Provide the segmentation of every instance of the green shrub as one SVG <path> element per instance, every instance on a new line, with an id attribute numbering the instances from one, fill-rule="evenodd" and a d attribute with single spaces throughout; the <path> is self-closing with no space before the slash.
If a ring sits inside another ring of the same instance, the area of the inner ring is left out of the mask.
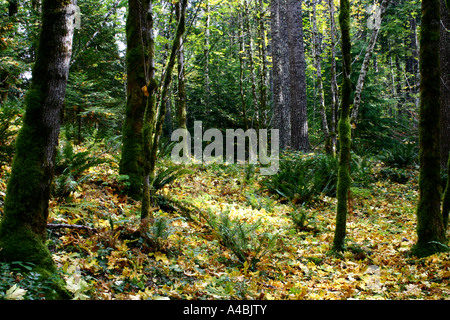
<path id="1" fill-rule="evenodd" d="M 71 192 L 75 191 L 78 185 L 90 176 L 85 174 L 83 173 L 90 168 L 109 161 L 110 160 L 103 159 L 91 154 L 90 150 L 76 153 L 71 142 L 65 142 L 57 151 L 55 169 L 55 178 L 53 188 L 53 195 L 61 199 L 69 196 Z"/>
<path id="2" fill-rule="evenodd" d="M 61 281 L 60 276 L 56 274 L 52 275 L 45 275 L 35 271 L 35 265 L 28 262 L 15 261 L 10 263 L 0 263 L 0 300 L 43 300 L 58 299 L 60 296 L 55 284 Z"/>
<path id="3" fill-rule="evenodd" d="M 299 204 L 310 202 L 322 193 L 328 196 L 335 196 L 336 192 L 338 164 L 337 159 L 326 155 L 318 154 L 313 155 L 297 155 L 286 157 L 280 160 L 279 167 L 279 171 L 274 175 L 263 178 L 261 182 L 263 189 Z"/>
<path id="4" fill-rule="evenodd" d="M 169 165 L 169 166 L 157 169 L 154 177 L 151 183 L 151 188 L 156 191 L 161 189 L 165 186 L 173 182 L 177 179 L 186 174 L 192 173 L 192 171 L 186 168 L 182 165 Z"/>
<path id="5" fill-rule="evenodd" d="M 221 244 L 233 252 L 233 253 L 244 267 L 247 266 L 250 270 L 255 271 L 256 269 L 256 265 L 260 260 L 270 249 L 274 243 L 275 239 L 273 236 L 265 233 L 261 234 L 257 234 L 256 230 L 260 228 L 261 224 L 259 220 L 252 224 L 236 219 L 231 219 L 228 210 L 224 210 L 218 215 L 210 211 L 207 221 L 210 226 L 214 231 L 217 238 Z"/>
<path id="6" fill-rule="evenodd" d="M 399 143 L 389 148 L 383 149 L 379 158 L 383 162 L 387 165 L 392 167 L 405 168 L 411 166 L 417 165 L 418 161 L 418 149 L 416 145 L 411 143 L 405 143 L 407 144 Z"/>
<path id="7" fill-rule="evenodd" d="M 22 112 L 16 102 L 13 102 L 8 101 L 2 105 L 0 109 L 0 166 L 11 162 L 14 152 L 14 138 L 17 133 L 22 121 L 19 115 Z"/>

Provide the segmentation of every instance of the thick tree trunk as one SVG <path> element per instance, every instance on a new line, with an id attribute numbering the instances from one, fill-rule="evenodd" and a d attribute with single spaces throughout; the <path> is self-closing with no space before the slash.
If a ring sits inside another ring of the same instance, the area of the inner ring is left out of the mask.
<path id="1" fill-rule="evenodd" d="M 450 150 L 450 9 L 445 6 L 444 0 L 441 0 L 441 11 L 440 40 L 440 53 L 441 75 L 441 168 L 445 170 Z"/>
<path id="2" fill-rule="evenodd" d="M 418 256 L 424 256 L 444 250 L 441 244 L 445 244 L 445 233 L 442 214 L 440 210 L 441 192 L 440 167 L 440 83 L 439 52 L 440 26 L 440 0 L 422 0 L 422 18 L 420 48 L 420 72 L 421 76 L 420 89 L 420 111 L 419 132 L 420 150 L 419 157 L 420 161 L 419 186 L 419 200 L 417 208 L 417 230 L 418 240 L 411 252 Z"/>
<path id="3" fill-rule="evenodd" d="M 350 190 L 351 183 L 350 168 L 351 133 L 350 116 L 350 100 L 352 91 L 351 74 L 351 49 L 350 26 L 350 4 L 349 0 L 340 0 L 340 10 L 339 21 L 341 29 L 342 37 L 343 71 L 343 78 L 340 117 L 338 125 L 338 129 L 340 144 L 339 164 L 337 190 L 337 212 L 335 232 L 333 246 L 333 251 L 343 251 L 346 234 L 346 223 L 348 211 L 348 197 Z"/>
<path id="4" fill-rule="evenodd" d="M 148 54 L 149 30 L 148 22 L 146 16 L 149 4 L 149 0 L 128 0 L 129 7 L 126 25 L 127 45 L 126 61 L 127 69 L 127 102 L 125 110 L 125 120 L 122 132 L 122 151 L 119 174 L 128 175 L 130 186 L 128 191 L 131 197 L 138 199 L 142 193 L 143 174 L 142 170 L 143 164 L 143 158 L 142 133 L 144 112 L 147 102 L 147 95 L 141 90 L 149 81 L 150 67 Z"/>
<path id="5" fill-rule="evenodd" d="M 15 261 L 29 261 L 45 269 L 52 271 L 55 267 L 50 253 L 45 245 L 48 213 L 48 205 L 54 170 L 56 150 L 61 123 L 62 111 L 67 81 L 72 48 L 73 24 L 76 1 L 45 0 L 43 4 L 42 26 L 38 54 L 32 73 L 32 82 L 25 101 L 26 111 L 22 127 L 16 142 L 16 151 L 12 167 L 12 172 L 8 184 L 3 219 L 0 228 L 0 260 Z"/>
<path id="6" fill-rule="evenodd" d="M 271 5 L 271 24 L 272 46 L 273 81 L 273 112 L 274 116 L 273 127 L 279 129 L 280 145 L 282 149 L 290 146 L 291 138 L 290 90 L 289 71 L 288 35 L 286 4 L 286 0 L 272 0 Z"/>
<path id="7" fill-rule="evenodd" d="M 308 124 L 307 117 L 306 72 L 306 67 L 304 46 L 303 37 L 302 10 L 302 1 L 298 0 L 287 0 L 287 13 L 288 35 L 289 57 L 289 71 L 290 91 L 291 135 L 291 145 L 294 150 L 300 150 L 305 151 L 309 150 Z"/>

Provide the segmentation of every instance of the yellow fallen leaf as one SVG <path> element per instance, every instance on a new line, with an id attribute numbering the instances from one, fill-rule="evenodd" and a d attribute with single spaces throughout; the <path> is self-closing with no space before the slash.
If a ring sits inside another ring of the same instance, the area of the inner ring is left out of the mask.
<path id="1" fill-rule="evenodd" d="M 156 261 L 161 261 L 165 264 L 169 264 L 169 261 L 167 257 L 164 253 L 158 252 L 157 251 L 154 255 Z"/>

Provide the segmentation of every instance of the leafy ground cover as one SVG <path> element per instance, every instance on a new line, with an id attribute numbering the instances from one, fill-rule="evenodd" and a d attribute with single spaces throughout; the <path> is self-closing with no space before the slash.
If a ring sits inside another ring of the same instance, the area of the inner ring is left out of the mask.
<path id="1" fill-rule="evenodd" d="M 302 206 L 294 206 L 284 199 L 262 191 L 258 169 L 249 172 L 249 167 L 237 165 L 191 165 L 190 171 L 159 190 L 160 204 L 153 212 L 155 219 L 145 238 L 138 236 L 139 220 L 139 202 L 128 199 L 123 191 L 126 181 L 118 174 L 114 160 L 87 169 L 89 177 L 76 185 L 64 201 L 57 198 L 51 201 L 50 224 L 82 224 L 90 229 L 49 228 L 48 244 L 70 290 L 77 299 L 345 299 L 448 299 L 450 295 L 450 253 L 443 253 L 420 259 L 409 255 L 409 250 L 416 240 L 415 229 L 415 208 L 418 196 L 415 169 L 407 171 L 410 178 L 406 183 L 395 183 L 382 174 L 385 169 L 379 165 L 374 167 L 372 182 L 365 187 L 352 188 L 351 212 L 348 221 L 347 251 L 341 255 L 330 254 L 333 236 L 336 204 L 335 198 L 323 195 Z M 31 296 L 32 279 L 3 264 L 0 269 L 3 279 L 0 297 L 12 299 L 44 299 L 38 294 Z M 4 201 L 7 173 L 5 169 L 0 177 L 0 201 Z M 302 216 L 301 224 L 294 217 Z"/>

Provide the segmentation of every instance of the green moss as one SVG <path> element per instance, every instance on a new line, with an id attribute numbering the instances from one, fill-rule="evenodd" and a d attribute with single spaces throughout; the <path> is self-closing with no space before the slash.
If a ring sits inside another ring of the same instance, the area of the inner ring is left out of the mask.
<path id="1" fill-rule="evenodd" d="M 344 251 L 344 244 L 346 233 L 346 222 L 348 210 L 348 195 L 350 191 L 351 182 L 350 169 L 351 130 L 350 115 L 350 110 L 351 106 L 350 102 L 352 87 L 350 75 L 351 75 L 351 52 L 350 29 L 350 4 L 348 0 L 340 0 L 340 11 L 339 20 L 341 28 L 342 38 L 343 66 L 344 74 L 342 86 L 342 100 L 340 114 L 340 118 L 338 124 L 338 131 L 340 144 L 339 159 L 338 181 L 337 188 L 337 211 L 335 232 L 332 251 Z"/>
<path id="2" fill-rule="evenodd" d="M 422 0 L 422 19 L 420 41 L 420 71 L 421 75 L 420 96 L 420 111 L 419 132 L 420 150 L 419 157 L 420 161 L 419 182 L 419 200 L 417 208 L 417 230 L 418 240 L 412 249 L 412 253 L 419 256 L 424 256 L 446 250 L 446 240 L 443 217 L 440 208 L 441 195 L 440 170 L 440 59 L 439 54 L 440 22 L 440 0 Z"/>

